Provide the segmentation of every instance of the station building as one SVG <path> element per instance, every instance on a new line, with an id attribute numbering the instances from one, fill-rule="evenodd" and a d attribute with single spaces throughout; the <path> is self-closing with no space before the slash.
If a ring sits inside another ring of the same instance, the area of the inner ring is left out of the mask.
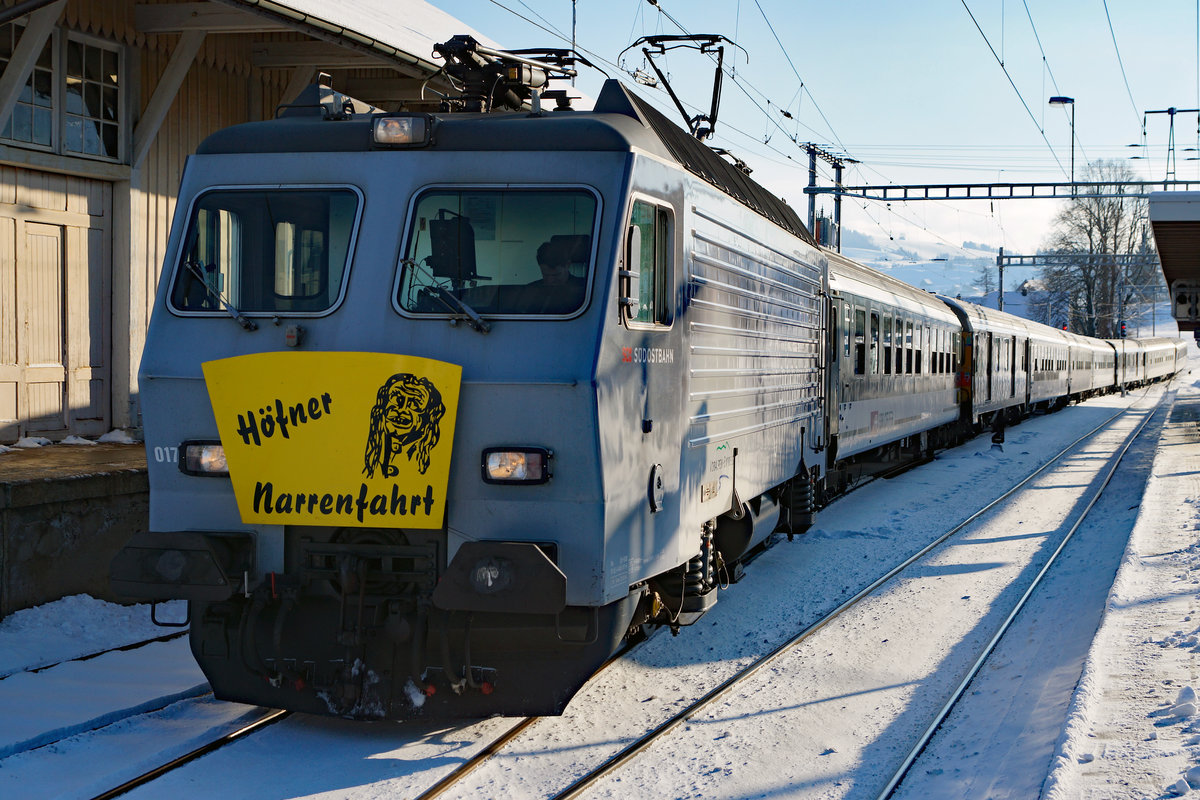
<path id="1" fill-rule="evenodd" d="M 495 43 L 422 0 L 201 0 L 0 0 L 0 444 L 26 436 L 96 436 L 112 429 L 139 427 L 137 371 L 185 159 L 209 133 L 228 125 L 270 118 L 323 71 L 336 89 L 388 110 L 417 105 L 433 91 L 446 91 L 431 46 L 463 32 L 491 45 Z"/>
<path id="2" fill-rule="evenodd" d="M 1149 200 L 1149 215 L 1166 283 L 1169 291 L 1172 313 L 1181 331 L 1192 331 L 1194 338 L 1200 340 L 1200 192 L 1188 191 L 1164 191 L 1151 193 Z"/>

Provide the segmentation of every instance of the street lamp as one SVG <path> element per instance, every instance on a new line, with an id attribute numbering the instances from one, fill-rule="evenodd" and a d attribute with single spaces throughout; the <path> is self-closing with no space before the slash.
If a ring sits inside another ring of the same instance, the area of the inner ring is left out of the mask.
<path id="1" fill-rule="evenodd" d="M 1075 131 L 1075 102 L 1074 98 L 1062 96 L 1054 96 L 1048 99 L 1050 105 L 1071 105 L 1071 165 L 1070 169 L 1072 189 L 1072 196 L 1075 196 L 1076 191 L 1074 173 L 1074 153 Z"/>

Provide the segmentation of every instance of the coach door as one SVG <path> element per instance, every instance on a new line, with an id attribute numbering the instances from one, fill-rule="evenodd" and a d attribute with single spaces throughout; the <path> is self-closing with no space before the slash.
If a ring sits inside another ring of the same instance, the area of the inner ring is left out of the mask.
<path id="1" fill-rule="evenodd" d="M 1034 368 L 1032 357 L 1032 349 L 1031 340 L 1027 338 L 1023 340 L 1022 353 L 1022 363 L 1021 367 L 1024 384 L 1023 396 L 1025 405 L 1028 407 L 1031 401 L 1032 387 L 1032 372 Z"/>
<path id="2" fill-rule="evenodd" d="M 993 367 L 995 359 L 994 340 L 993 333 L 987 333 L 986 345 L 984 352 L 986 361 L 985 365 L 986 375 L 985 401 L 990 403 L 993 396 Z"/>

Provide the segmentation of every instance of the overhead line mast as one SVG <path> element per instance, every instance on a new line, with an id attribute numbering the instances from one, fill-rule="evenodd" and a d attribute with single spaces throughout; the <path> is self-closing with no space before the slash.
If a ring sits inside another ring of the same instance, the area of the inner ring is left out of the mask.
<path id="1" fill-rule="evenodd" d="M 820 158 L 833 166 L 835 171 L 835 189 L 841 190 L 843 170 L 846 164 L 858 164 L 858 160 L 842 155 L 837 155 L 813 143 L 802 144 L 809 156 L 809 185 L 806 191 L 809 195 L 808 224 L 809 230 L 815 234 L 816 217 L 815 212 L 816 188 L 816 159 Z M 834 191 L 834 249 L 840 253 L 841 235 L 841 205 L 843 193 L 839 191 Z"/>
<path id="2" fill-rule="evenodd" d="M 1168 114 L 1170 119 L 1166 168 L 1165 181 L 1172 181 L 1176 173 L 1175 142 L 1174 130 L 1175 114 L 1180 113 L 1200 113 L 1200 108 L 1182 109 L 1171 107 L 1166 109 L 1144 111 L 1143 124 L 1143 132 L 1146 126 L 1146 116 L 1152 114 Z M 1200 130 L 1200 117 L 1198 117 L 1198 130 Z"/>

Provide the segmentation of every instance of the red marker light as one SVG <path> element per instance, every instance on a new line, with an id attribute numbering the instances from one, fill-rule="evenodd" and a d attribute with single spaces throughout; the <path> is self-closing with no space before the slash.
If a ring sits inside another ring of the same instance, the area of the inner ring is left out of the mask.
<path id="1" fill-rule="evenodd" d="M 431 683 L 426 685 L 424 691 L 425 695 L 430 697 L 436 694 L 437 689 L 434 684 Z"/>
<path id="2" fill-rule="evenodd" d="M 485 695 L 490 695 L 494 690 L 494 686 L 489 682 L 485 681 L 480 684 L 480 691 Z"/>

